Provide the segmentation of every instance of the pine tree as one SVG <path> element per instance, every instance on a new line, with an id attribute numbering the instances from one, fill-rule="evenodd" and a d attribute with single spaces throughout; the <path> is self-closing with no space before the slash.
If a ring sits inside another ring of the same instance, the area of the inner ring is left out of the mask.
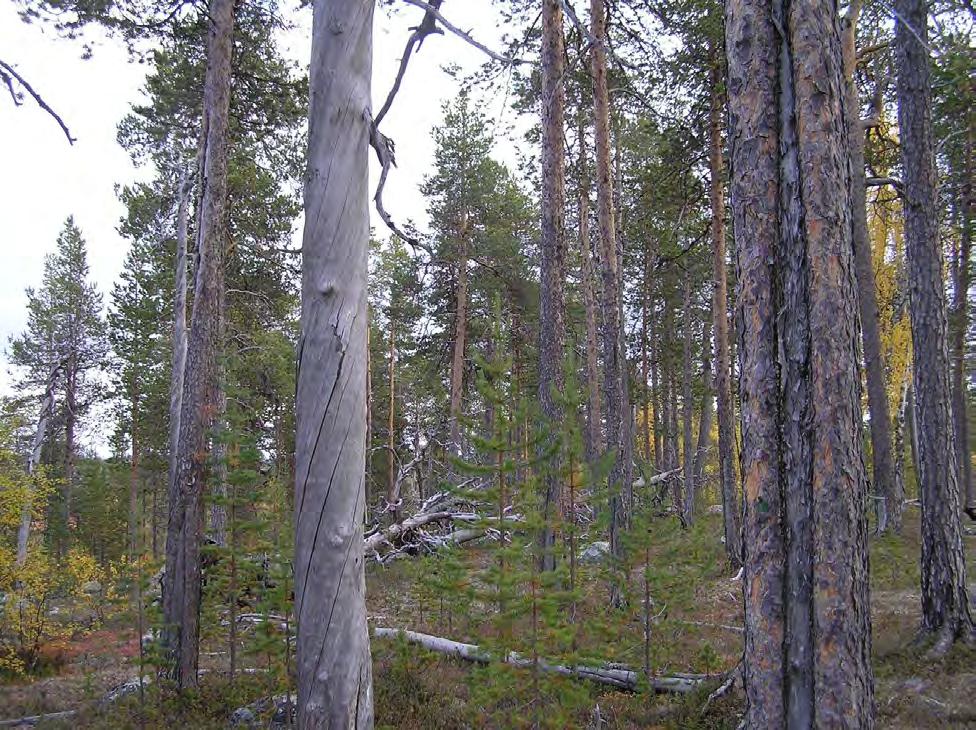
<path id="1" fill-rule="evenodd" d="M 57 250 L 46 258 L 42 284 L 39 290 L 28 289 L 28 324 L 26 332 L 11 340 L 9 353 L 12 364 L 23 369 L 18 388 L 27 393 L 46 390 L 54 372 L 57 400 L 51 433 L 63 434 L 60 444 L 49 441 L 47 463 L 60 462 L 63 484 L 60 504 L 55 509 L 51 536 L 59 554 L 66 550 L 72 519 L 72 493 L 77 483 L 78 433 L 85 417 L 103 395 L 95 373 L 102 365 L 107 349 L 106 332 L 101 310 L 101 296 L 90 281 L 85 241 L 73 218 L 69 216 L 57 241 Z"/>

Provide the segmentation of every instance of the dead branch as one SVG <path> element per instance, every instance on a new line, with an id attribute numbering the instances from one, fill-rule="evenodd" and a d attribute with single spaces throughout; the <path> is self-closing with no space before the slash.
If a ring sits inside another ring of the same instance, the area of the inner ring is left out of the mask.
<path id="1" fill-rule="evenodd" d="M 742 661 L 740 661 L 732 670 L 728 672 L 727 676 L 720 686 L 710 693 L 701 710 L 700 715 L 704 718 L 713 703 L 727 694 L 733 689 L 742 672 Z"/>
<path id="2" fill-rule="evenodd" d="M 471 35 L 450 23 L 439 11 L 440 2 L 430 3 L 420 0 L 402 0 L 407 3 L 423 9 L 434 17 L 446 29 L 495 60 L 505 64 L 525 64 L 530 62 L 525 60 L 506 56 L 496 52 L 474 39 Z"/>
<path id="3" fill-rule="evenodd" d="M 523 668 L 537 668 L 543 671 L 574 678 L 587 680 L 626 691 L 636 691 L 641 686 L 643 674 L 634 670 L 618 666 L 571 666 L 556 664 L 540 659 L 536 662 L 513 651 L 503 657 L 504 663 Z M 417 644 L 431 651 L 478 663 L 486 664 L 493 660 L 491 654 L 476 645 L 453 641 L 445 638 L 406 630 L 378 627 L 373 630 L 374 636 L 381 638 L 402 638 L 411 643 Z M 685 694 L 691 692 L 707 679 L 706 675 L 683 674 L 679 676 L 661 676 L 648 678 L 649 685 L 655 692 Z"/>
<path id="4" fill-rule="evenodd" d="M 475 513 L 457 513 L 449 511 L 438 511 L 429 513 L 421 513 L 407 519 L 400 523 L 395 524 L 384 530 L 377 532 L 364 540 L 364 550 L 368 552 L 375 552 L 382 544 L 391 543 L 396 539 L 411 531 L 433 522 L 444 521 L 473 521 L 479 519 Z"/>
<path id="5" fill-rule="evenodd" d="M 67 126 L 61 117 L 19 73 L 9 64 L 0 59 L 0 77 L 6 85 L 16 106 L 21 106 L 20 97 L 14 88 L 13 79 L 31 96 L 41 109 L 48 113 L 58 124 L 64 133 L 71 146 L 77 140 L 71 134 Z"/>
<path id="6" fill-rule="evenodd" d="M 419 246 L 420 244 L 416 237 L 409 235 L 396 224 L 384 206 L 382 197 L 387 177 L 391 167 L 396 167 L 395 152 L 395 146 L 393 140 L 381 133 L 368 108 L 364 112 L 364 118 L 369 127 L 369 141 L 376 154 L 381 167 L 381 173 L 373 199 L 378 213 L 383 221 L 392 232 L 411 246 Z"/>
<path id="7" fill-rule="evenodd" d="M 41 723 L 46 723 L 50 721 L 65 720 L 72 717 L 77 714 L 78 710 L 68 710 L 64 711 L 10 719 L 0 720 L 0 727 L 11 727 L 15 728 L 28 727 L 32 727 Z"/>
<path id="8" fill-rule="evenodd" d="M 882 177 L 870 177 L 866 178 L 865 183 L 866 187 L 873 187 L 890 186 L 900 193 L 902 189 L 902 183 L 898 178 L 887 176 Z"/>
<path id="9" fill-rule="evenodd" d="M 740 626 L 702 622 L 698 621 L 674 619 L 670 619 L 672 622 L 683 625 L 697 626 L 697 627 L 721 629 L 740 634 L 744 634 L 744 628 Z"/>
<path id="10" fill-rule="evenodd" d="M 443 34 L 442 30 L 436 27 L 436 18 L 434 14 L 440 7 L 443 0 L 432 0 L 430 9 L 426 10 L 421 23 L 413 28 L 413 32 L 408 39 L 402 55 L 397 75 L 383 105 L 375 117 L 375 124 L 379 125 L 389 110 L 402 82 L 411 56 L 416 48 L 418 52 L 427 36 L 435 34 Z"/>

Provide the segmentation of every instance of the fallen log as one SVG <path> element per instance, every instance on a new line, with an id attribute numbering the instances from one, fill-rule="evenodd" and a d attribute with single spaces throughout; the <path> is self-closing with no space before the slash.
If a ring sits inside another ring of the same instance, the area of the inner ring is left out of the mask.
<path id="1" fill-rule="evenodd" d="M 543 671 L 586 680 L 631 692 L 636 691 L 641 685 L 644 678 L 641 672 L 619 666 L 570 666 L 557 664 L 541 659 L 536 662 L 515 652 L 509 652 L 504 658 L 504 662 L 521 668 L 538 668 Z M 408 642 L 417 644 L 431 651 L 478 663 L 486 664 L 493 660 L 492 655 L 477 645 L 454 641 L 445 638 L 412 631 L 391 628 L 377 627 L 372 630 L 377 638 L 394 638 L 402 637 Z M 686 694 L 696 689 L 709 676 L 693 674 L 683 674 L 674 676 L 655 676 L 649 678 L 648 683 L 653 690 L 658 693 Z"/>
<path id="2" fill-rule="evenodd" d="M 633 484 L 633 488 L 641 488 L 647 486 L 653 486 L 664 482 L 671 478 L 680 476 L 682 470 L 680 467 L 675 469 L 660 473 L 645 481 L 643 477 L 638 478 Z"/>
<path id="3" fill-rule="evenodd" d="M 0 727 L 11 727 L 15 728 L 26 727 L 33 727 L 43 722 L 46 723 L 50 721 L 65 720 L 70 718 L 77 714 L 77 710 L 68 710 L 66 711 L 42 714 L 17 718 L 0 720 Z"/>
<path id="4" fill-rule="evenodd" d="M 437 511 L 426 513 L 420 513 L 380 531 L 375 533 L 364 540 L 364 551 L 369 552 L 375 551 L 385 543 L 390 543 L 407 533 L 430 523 L 447 520 L 454 521 L 466 521 L 470 522 L 479 519 L 478 515 L 474 513 L 461 513 L 450 511 Z"/>

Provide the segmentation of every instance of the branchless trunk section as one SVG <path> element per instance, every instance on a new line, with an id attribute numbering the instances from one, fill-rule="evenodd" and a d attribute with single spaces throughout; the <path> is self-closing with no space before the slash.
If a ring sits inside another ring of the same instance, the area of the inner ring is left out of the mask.
<path id="1" fill-rule="evenodd" d="M 692 524 L 695 494 L 695 485 L 693 427 L 692 368 L 693 317 L 691 316 L 692 296 L 691 273 L 686 269 L 684 277 L 683 310 L 685 320 L 683 338 L 682 377 L 682 393 L 683 459 L 684 487 L 682 511 L 682 525 L 687 526 Z"/>
<path id="2" fill-rule="evenodd" d="M 702 342 L 702 392 L 697 439 L 695 448 L 694 467 L 695 482 L 702 488 L 704 484 L 704 468 L 706 459 L 711 448 L 711 441 L 713 402 L 711 362 L 711 319 L 710 312 L 704 323 Z"/>
<path id="3" fill-rule="evenodd" d="M 56 385 L 56 380 L 63 363 L 59 361 L 51 367 L 46 381 L 44 396 L 42 400 L 28 460 L 27 472 L 29 479 L 34 476 L 41 460 L 42 452 L 54 406 L 54 393 Z M 16 555 L 16 567 L 22 567 L 27 560 L 30 531 L 33 517 L 33 492 L 22 507 L 20 523 L 18 529 Z"/>
<path id="4" fill-rule="evenodd" d="M 856 60 L 855 42 L 860 0 L 850 3 L 843 19 L 843 36 L 845 103 L 848 120 L 851 175 L 851 196 L 854 257 L 870 418 L 873 485 L 877 504 L 878 532 L 884 532 L 890 527 L 897 532 L 900 528 L 901 506 L 895 494 L 894 468 L 887 388 L 879 325 L 879 315 L 867 217 L 864 159 L 864 127 L 860 118 L 860 104 L 855 80 Z"/>
<path id="5" fill-rule="evenodd" d="M 302 305 L 296 406 L 295 583 L 299 728 L 371 728 L 373 724 L 371 660 L 366 622 L 363 535 L 365 484 L 367 334 L 366 282 L 369 232 L 368 191 L 369 110 L 372 61 L 373 0 L 315 0 L 310 73 L 310 122 L 303 247 Z"/>
<path id="6" fill-rule="evenodd" d="M 849 198 L 848 131 L 845 115 L 839 19 L 833 4 L 824 0 L 802 3 L 732 0 L 725 6 L 732 160 L 731 197 L 739 267 L 737 300 L 741 315 L 740 338 L 744 504 L 745 679 L 748 727 L 871 727 L 873 684 L 870 660 L 865 502 L 866 486 L 861 456 L 859 389 L 856 356 L 857 319 Z"/>
<path id="7" fill-rule="evenodd" d="M 598 322 L 595 272 L 589 231 L 590 199 L 590 188 L 589 165 L 586 149 L 586 131 L 582 89 L 578 114 L 578 168 L 579 192 L 578 208 L 579 242 L 582 266 L 581 287 L 583 291 L 586 341 L 586 381 L 587 403 L 586 438 L 586 457 L 589 463 L 593 463 L 603 451 L 601 394 L 600 389 Z"/>
<path id="8" fill-rule="evenodd" d="M 938 633 L 937 649 L 944 650 L 957 638 L 968 638 L 974 630 L 966 584 L 966 567 L 960 526 L 959 472 L 953 438 L 946 307 L 939 236 L 937 205 L 937 174 L 934 158 L 930 95 L 931 83 L 930 61 L 927 46 L 927 4 L 921 0 L 899 0 L 895 3 L 898 116 L 903 175 L 904 221 L 913 349 L 913 378 L 918 448 L 919 489 L 922 509 L 922 550 L 921 557 L 922 629 Z"/>
<path id="9" fill-rule="evenodd" d="M 397 476 L 395 443 L 396 389 L 395 376 L 396 354 L 396 326 L 391 317 L 388 323 L 389 328 L 388 355 L 388 382 L 387 457 L 387 501 L 391 509 L 393 522 L 399 521 L 400 509 L 394 505 L 400 500 Z"/>
<path id="10" fill-rule="evenodd" d="M 449 448 L 451 457 L 459 457 L 461 453 L 460 421 L 462 402 L 465 353 L 467 332 L 467 316 L 468 294 L 467 267 L 468 258 L 467 243 L 467 219 L 464 213 L 458 223 L 454 331 L 449 390 Z"/>
<path id="11" fill-rule="evenodd" d="M 174 494 L 179 450 L 179 430 L 187 345 L 187 247 L 189 199 L 191 176 L 186 171 L 180 186 L 177 219 L 174 284 L 174 315 L 170 385 L 169 424 L 169 465 L 168 488 L 170 495 Z"/>
<path id="12" fill-rule="evenodd" d="M 964 144 L 963 177 L 958 203 L 961 225 L 959 254 L 954 285 L 954 304 L 952 333 L 953 407 L 957 453 L 964 497 L 964 506 L 970 518 L 976 519 L 976 495 L 974 489 L 969 441 L 966 371 L 966 339 L 969 321 L 968 308 L 968 299 L 971 277 L 973 184 L 973 154 L 976 114 L 971 108 L 967 116 L 966 140 Z"/>
<path id="13" fill-rule="evenodd" d="M 217 362 L 223 255 L 226 227 L 228 125 L 234 21 L 234 0 L 213 0 L 210 7 L 203 127 L 206 131 L 197 244 L 197 265 L 193 308 L 188 337 L 180 414 L 176 471 L 171 493 L 166 549 L 166 567 L 164 591 L 164 640 L 173 678 L 181 689 L 196 685 L 199 647 L 199 612 L 201 593 L 200 546 L 203 520 L 202 497 L 208 470 L 208 439 L 218 405 L 211 400 L 216 393 Z"/>
<path id="14" fill-rule="evenodd" d="M 628 463 L 629 454 L 625 442 L 629 432 L 624 420 L 631 418 L 622 392 L 627 385 L 621 325 L 622 305 L 618 255 L 615 237 L 613 189 L 610 153 L 610 116 L 607 80 L 606 21 L 604 0 L 591 0 L 591 34 L 594 39 L 591 50 L 591 66 L 594 106 L 597 207 L 601 252 L 602 284 L 602 341 L 606 404 L 606 449 L 615 452 L 609 478 L 610 526 L 611 553 L 618 560 L 624 555 L 620 532 L 625 524 L 624 504 L 625 498 L 624 490 L 630 470 Z M 620 588 L 615 582 L 611 592 L 612 603 L 621 602 Z"/>
<path id="15" fill-rule="evenodd" d="M 561 0 L 542 0 L 542 40 L 541 61 L 542 73 L 541 122 L 542 138 L 541 166 L 541 260 L 539 355 L 539 398 L 545 436 L 541 441 L 541 449 L 552 454 L 560 426 L 562 409 L 560 398 L 563 388 L 564 313 L 564 290 L 566 249 L 564 213 L 565 195 L 564 109 L 565 103 L 563 15 Z M 543 486 L 542 527 L 539 538 L 539 557 L 543 571 L 555 568 L 555 515 L 562 501 L 560 491 L 560 459 L 556 454 L 543 468 Z"/>
<path id="16" fill-rule="evenodd" d="M 723 508 L 723 522 L 726 552 L 731 566 L 737 568 L 742 560 L 741 518 L 734 464 L 734 445 L 735 433 L 732 407 L 728 309 L 724 183 L 724 166 L 722 148 L 722 123 L 723 97 L 720 87 L 722 80 L 722 65 L 718 52 L 713 49 L 710 85 L 710 119 L 709 152 L 711 220 L 711 232 L 713 252 L 713 292 L 712 311 L 715 347 L 715 368 L 714 381 L 718 428 L 718 469 Z"/>

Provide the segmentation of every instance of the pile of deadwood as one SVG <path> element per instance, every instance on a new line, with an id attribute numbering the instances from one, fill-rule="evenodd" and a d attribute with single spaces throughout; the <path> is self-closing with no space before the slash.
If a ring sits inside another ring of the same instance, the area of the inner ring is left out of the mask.
<path id="1" fill-rule="evenodd" d="M 483 512 L 485 505 L 476 500 L 477 489 L 468 484 L 462 495 L 460 489 L 450 492 L 440 492 L 426 499 L 415 513 L 405 518 L 392 517 L 403 504 L 387 505 L 374 516 L 373 523 L 364 535 L 364 549 L 366 557 L 382 564 L 401 558 L 431 553 L 448 546 L 456 546 L 482 538 L 498 540 L 504 532 L 514 528 L 524 519 L 507 506 L 500 521 L 496 514 Z M 673 480 L 681 478 L 681 469 L 674 469 L 654 476 L 646 480 L 642 477 L 634 483 L 635 489 L 658 487 L 650 492 L 651 503 L 662 504 L 665 490 Z M 575 518 L 579 524 L 593 520 L 592 510 L 584 503 L 574 505 Z"/>
<path id="2" fill-rule="evenodd" d="M 478 503 L 470 496 L 441 492 L 426 499 L 416 513 L 404 519 L 389 524 L 389 516 L 396 514 L 391 508 L 381 511 L 364 535 L 364 553 L 381 565 L 400 558 L 431 553 L 448 546 L 459 545 L 481 538 L 498 539 L 503 532 L 499 529 L 522 521 L 522 516 L 507 508 L 499 521 L 498 515 L 491 515 L 480 512 Z"/>

